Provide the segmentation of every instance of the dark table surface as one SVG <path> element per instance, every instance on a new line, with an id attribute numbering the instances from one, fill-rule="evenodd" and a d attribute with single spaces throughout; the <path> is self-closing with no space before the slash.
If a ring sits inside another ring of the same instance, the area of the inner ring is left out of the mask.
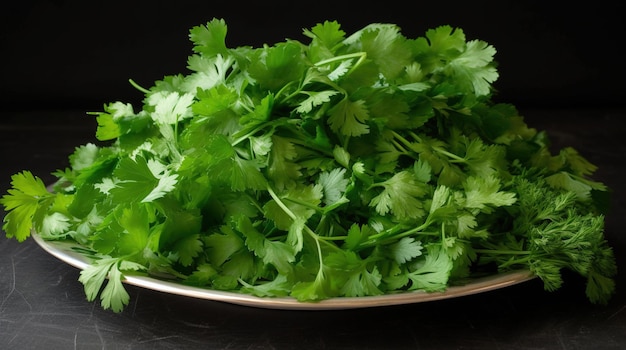
<path id="1" fill-rule="evenodd" d="M 30 239 L 22 243 L 0 236 L 0 349 L 11 349 L 356 349 L 626 349 L 626 239 L 624 234 L 626 154 L 625 131 L 626 110 L 520 109 L 530 126 L 548 131 L 556 145 L 573 146 L 599 168 L 594 178 L 607 184 L 613 191 L 612 208 L 606 218 L 606 237 L 614 248 L 618 261 L 617 293 L 606 306 L 590 304 L 584 294 L 584 283 L 575 275 L 565 274 L 565 284 L 556 292 L 546 292 L 538 279 L 498 290 L 452 299 L 398 306 L 326 311 L 304 311 L 263 309 L 179 296 L 127 285 L 131 300 L 129 305 L 121 314 L 103 310 L 97 302 L 87 302 L 79 279 L 79 270 L 48 254 Z M 94 140 L 95 122 L 83 111 L 39 110 L 19 113 L 0 112 L 0 189 L 3 195 L 9 187 L 10 175 L 22 170 L 30 170 L 45 181 L 52 181 L 50 173 L 67 165 L 67 157 L 75 147 Z"/>

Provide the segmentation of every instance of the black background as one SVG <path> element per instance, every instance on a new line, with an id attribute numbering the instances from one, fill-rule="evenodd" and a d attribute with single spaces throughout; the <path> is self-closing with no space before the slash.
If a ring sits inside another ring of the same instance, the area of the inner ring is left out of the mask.
<path id="1" fill-rule="evenodd" d="M 399 24 L 404 35 L 411 38 L 423 35 L 427 29 L 446 24 L 463 29 L 468 40 L 482 39 L 496 48 L 500 77 L 496 83 L 497 99 L 527 107 L 573 107 L 622 106 L 626 73 L 622 50 L 626 32 L 623 2 L 602 0 L 581 2 L 476 0 L 472 1 L 258 1 L 83 1 L 13 1 L 2 4 L 0 48 L 2 63 L 0 91 L 4 110 L 22 110 L 29 108 L 99 108 L 105 103 L 119 100 L 136 103 L 142 97 L 127 81 L 131 79 L 146 87 L 166 75 L 186 72 L 186 61 L 192 46 L 188 39 L 189 29 L 215 18 L 224 18 L 228 26 L 227 43 L 229 47 L 270 45 L 288 38 L 306 41 L 302 31 L 326 20 L 337 20 L 348 35 L 373 21 Z"/>

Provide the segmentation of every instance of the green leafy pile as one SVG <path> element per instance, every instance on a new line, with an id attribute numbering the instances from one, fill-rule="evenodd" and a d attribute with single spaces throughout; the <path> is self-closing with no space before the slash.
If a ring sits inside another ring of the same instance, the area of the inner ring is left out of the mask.
<path id="1" fill-rule="evenodd" d="M 98 124 L 95 137 L 102 143 L 81 145 L 69 157 L 70 167 L 53 173 L 58 179 L 50 189 L 27 170 L 12 176 L 12 189 L 0 200 L 7 212 L 3 227 L 7 236 L 24 242 L 34 229 L 45 240 L 77 241 L 94 262 L 79 275 L 89 301 L 100 297 L 102 306 L 120 312 L 130 299 L 122 284 L 125 274 L 165 275 L 183 284 L 268 297 L 291 296 L 303 302 L 346 296 L 369 296 L 416 290 L 438 292 L 477 276 L 521 269 L 532 271 L 550 291 L 561 287 L 564 268 L 587 278 L 586 294 L 593 303 L 606 303 L 614 292 L 616 268 L 613 252 L 603 235 L 604 218 L 597 194 L 608 191 L 605 185 L 590 178 L 596 168 L 570 147 L 551 152 L 547 134 L 528 127 L 513 105 L 493 102 L 493 83 L 498 78 L 493 47 L 480 40 L 466 40 L 463 30 L 444 25 L 427 31 L 424 37 L 406 38 L 394 24 L 371 24 L 347 37 L 337 22 L 327 21 L 302 32 L 309 44 L 293 40 L 257 47 L 226 47 L 227 25 L 219 18 L 189 30 L 194 52 L 188 59 L 189 74 L 167 75 L 147 90 L 130 81 L 146 96 L 139 112 L 129 103 L 113 102 L 94 114 Z"/>

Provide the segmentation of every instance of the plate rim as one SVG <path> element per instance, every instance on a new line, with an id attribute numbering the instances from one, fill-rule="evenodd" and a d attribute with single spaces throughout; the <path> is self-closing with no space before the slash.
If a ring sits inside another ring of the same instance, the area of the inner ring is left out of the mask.
<path id="1" fill-rule="evenodd" d="M 248 294 L 210 289 L 185 285 L 179 283 L 154 278 L 147 276 L 125 275 L 122 282 L 130 285 L 161 292 L 194 298 L 228 303 L 259 308 L 289 310 L 337 310 L 402 305 L 426 302 L 461 297 L 486 292 L 511 286 L 534 279 L 537 276 L 528 270 L 515 270 L 477 278 L 466 284 L 450 286 L 444 291 L 440 292 L 412 291 L 372 296 L 352 297 L 336 297 L 314 302 L 303 302 L 291 297 L 261 297 Z M 55 240 L 46 240 L 33 231 L 31 235 L 39 246 L 46 252 L 60 260 L 76 268 L 82 270 L 89 266 L 88 258 L 70 248 L 75 247 L 81 247 L 79 243 Z"/>

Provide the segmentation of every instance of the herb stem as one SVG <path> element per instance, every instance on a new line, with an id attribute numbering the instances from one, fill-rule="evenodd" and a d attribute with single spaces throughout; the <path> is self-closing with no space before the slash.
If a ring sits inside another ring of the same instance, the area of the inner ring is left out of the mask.
<path id="1" fill-rule="evenodd" d="M 466 159 L 448 151 L 440 147 L 432 147 L 433 150 L 450 158 L 454 161 L 461 162 L 466 162 Z"/>
<path id="2" fill-rule="evenodd" d="M 412 143 L 409 141 L 404 137 L 397 132 L 396 131 L 392 131 L 392 135 L 406 146 L 410 149 L 412 148 Z"/>
<path id="3" fill-rule="evenodd" d="M 392 143 L 400 153 L 407 156 L 411 156 L 411 153 L 401 144 L 397 141 L 396 140 L 392 140 Z"/>
<path id="4" fill-rule="evenodd" d="M 144 88 L 137 84 L 134 80 L 130 79 L 129 80 L 130 84 L 134 87 L 141 92 L 145 94 L 148 94 L 150 92 L 149 90 Z"/>
<path id="5" fill-rule="evenodd" d="M 321 153 L 327 156 L 332 157 L 333 157 L 333 152 L 322 148 L 315 145 L 310 142 L 303 141 L 302 139 L 292 138 L 284 138 L 288 141 L 294 144 L 296 144 L 307 148 Z"/>
<path id="6" fill-rule="evenodd" d="M 488 249 L 477 249 L 473 250 L 477 253 L 478 253 L 498 255 L 526 255 L 530 254 L 530 251 L 522 250 L 508 250 Z"/>
<path id="7" fill-rule="evenodd" d="M 285 213 L 287 215 L 293 220 L 297 220 L 297 217 L 284 203 L 277 195 L 269 185 L 268 185 L 266 189 L 272 198 L 277 204 Z"/>
<path id="8" fill-rule="evenodd" d="M 315 66 L 320 66 L 335 62 L 337 61 L 341 61 L 354 58 L 358 58 L 358 60 L 356 64 L 355 63 L 355 67 L 359 65 L 364 61 L 367 56 L 367 52 L 358 52 L 354 53 L 336 56 L 325 60 L 319 61 L 315 63 Z"/>
<path id="9" fill-rule="evenodd" d="M 433 236 L 441 234 L 435 231 L 431 232 L 422 231 L 425 229 L 431 224 L 428 220 L 421 225 L 405 231 L 396 234 L 396 232 L 403 228 L 400 226 L 396 226 L 388 230 L 382 231 L 376 234 L 369 236 L 367 241 L 360 243 L 356 250 L 359 250 L 373 246 L 381 243 L 387 241 L 393 241 L 409 236 L 419 233 L 423 235 Z"/>

